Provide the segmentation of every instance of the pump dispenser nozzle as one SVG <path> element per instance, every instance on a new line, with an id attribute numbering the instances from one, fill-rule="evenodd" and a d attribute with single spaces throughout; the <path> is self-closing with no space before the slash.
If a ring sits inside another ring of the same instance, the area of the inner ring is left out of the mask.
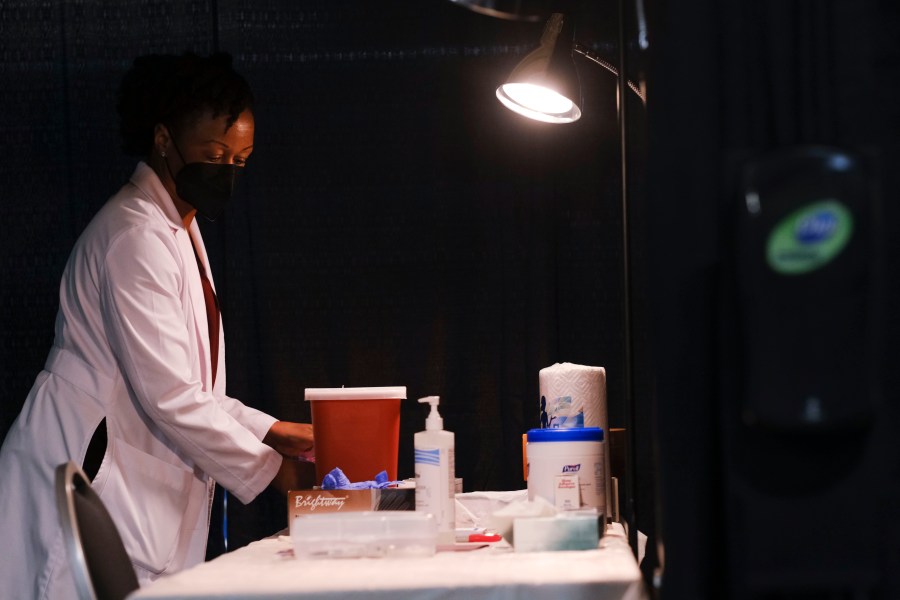
<path id="1" fill-rule="evenodd" d="M 439 396 L 429 396 L 418 399 L 418 403 L 428 403 L 431 405 L 431 409 L 425 423 L 427 431 L 443 430 L 443 420 L 437 409 L 439 402 Z"/>

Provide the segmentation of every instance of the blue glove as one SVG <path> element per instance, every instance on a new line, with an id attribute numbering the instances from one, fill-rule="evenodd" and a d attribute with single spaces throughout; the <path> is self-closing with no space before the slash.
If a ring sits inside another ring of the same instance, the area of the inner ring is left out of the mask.
<path id="1" fill-rule="evenodd" d="M 380 489 L 399 483 L 400 482 L 394 481 L 389 481 L 386 471 L 382 471 L 376 475 L 374 481 L 370 481 L 365 483 L 371 484 L 368 487 Z"/>
<path id="2" fill-rule="evenodd" d="M 346 489 L 351 483 L 349 479 L 345 475 L 340 468 L 335 468 L 327 474 L 323 479 L 322 486 L 323 489 Z"/>
<path id="3" fill-rule="evenodd" d="M 386 471 L 382 471 L 376 475 L 374 480 L 352 483 L 350 481 L 340 468 L 336 467 L 323 478 L 322 489 L 346 489 L 350 490 L 379 488 L 380 489 L 399 482 L 389 481 Z"/>

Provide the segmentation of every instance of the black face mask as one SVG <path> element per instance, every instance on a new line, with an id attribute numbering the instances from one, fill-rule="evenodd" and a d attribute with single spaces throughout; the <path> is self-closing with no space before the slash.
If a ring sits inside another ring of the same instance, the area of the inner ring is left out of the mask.
<path id="1" fill-rule="evenodd" d="M 176 187 L 176 193 L 183 200 L 195 208 L 199 214 L 212 222 L 221 215 L 231 198 L 236 181 L 241 168 L 233 164 L 221 164 L 200 162 L 186 163 L 182 154 L 173 140 L 173 144 L 184 164 L 178 174 L 173 177 Z"/>

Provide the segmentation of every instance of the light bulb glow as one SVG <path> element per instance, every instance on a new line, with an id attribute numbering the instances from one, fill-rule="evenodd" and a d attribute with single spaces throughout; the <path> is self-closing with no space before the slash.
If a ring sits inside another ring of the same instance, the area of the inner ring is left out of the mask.
<path id="1" fill-rule="evenodd" d="M 569 99 L 548 88 L 532 84 L 523 83 L 521 84 L 511 83 L 503 86 L 504 92 L 515 102 L 529 109 L 548 114 L 563 114 L 570 110 L 573 104 Z"/>
<path id="2" fill-rule="evenodd" d="M 548 88 L 532 84 L 520 83 L 507 83 L 499 87 L 496 92 L 498 99 L 508 108 L 520 114 L 529 118 L 550 123 L 565 123 L 572 122 L 580 118 L 581 112 L 577 105 L 569 99 Z"/>

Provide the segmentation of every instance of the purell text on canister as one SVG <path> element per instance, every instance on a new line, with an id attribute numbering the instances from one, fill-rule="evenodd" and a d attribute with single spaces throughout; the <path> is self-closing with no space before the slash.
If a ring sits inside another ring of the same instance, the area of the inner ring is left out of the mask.
<path id="1" fill-rule="evenodd" d="M 592 507 L 606 515 L 604 437 L 603 429 L 596 427 L 563 429 L 530 429 L 527 434 L 526 452 L 528 465 L 528 480 L 527 485 L 529 501 L 539 495 L 561 509 Z M 577 478 L 580 495 L 580 506 L 572 506 L 568 503 L 566 487 L 570 485 L 573 476 Z"/>

